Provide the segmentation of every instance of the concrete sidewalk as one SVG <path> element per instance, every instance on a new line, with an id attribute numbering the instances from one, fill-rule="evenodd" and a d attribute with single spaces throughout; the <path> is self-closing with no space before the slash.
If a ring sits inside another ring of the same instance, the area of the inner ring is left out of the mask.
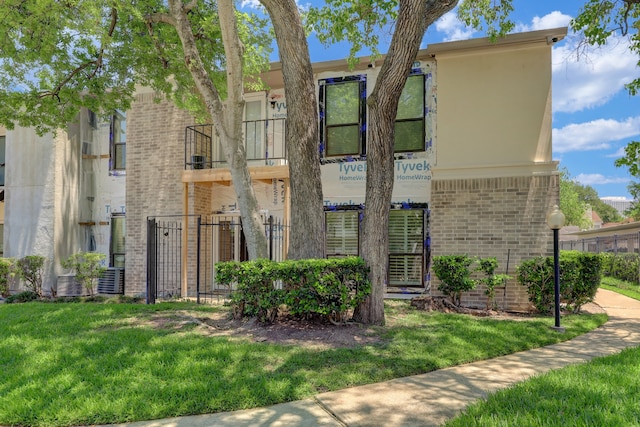
<path id="1" fill-rule="evenodd" d="M 395 380 L 320 394 L 314 398 L 262 408 L 240 411 L 148 421 L 115 425 L 123 427 L 194 427 L 225 426 L 242 427 L 259 426 L 436 426 L 453 417 L 469 404 L 493 391 L 510 386 L 531 376 L 597 357 L 616 353 L 628 347 L 640 346 L 640 302 L 607 290 L 599 290 L 594 301 L 609 314 L 609 321 L 600 328 L 566 342 L 510 355 Z"/>

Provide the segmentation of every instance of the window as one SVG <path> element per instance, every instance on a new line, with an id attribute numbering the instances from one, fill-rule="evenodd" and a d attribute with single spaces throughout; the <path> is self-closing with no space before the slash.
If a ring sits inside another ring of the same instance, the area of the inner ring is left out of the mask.
<path id="1" fill-rule="evenodd" d="M 110 170 L 115 171 L 124 171 L 126 168 L 126 113 L 118 110 L 116 110 L 112 116 L 111 122 L 110 143 Z"/>
<path id="2" fill-rule="evenodd" d="M 360 155 L 365 154 L 365 115 L 366 83 L 365 76 L 353 76 L 343 78 L 329 79 L 320 81 L 320 99 L 321 127 L 322 131 L 321 140 L 323 155 L 327 157 Z"/>
<path id="3" fill-rule="evenodd" d="M 425 98 L 424 75 L 418 74 L 409 76 L 401 95 L 399 101 L 395 127 L 395 152 L 404 152 L 425 151 Z"/>
<path id="4" fill-rule="evenodd" d="M 4 186 L 5 184 L 5 159 L 6 141 L 6 137 L 4 136 L 0 136 L 0 186 Z"/>
<path id="5" fill-rule="evenodd" d="M 110 254 L 110 266 L 124 268 L 125 266 L 125 240 L 126 230 L 125 215 L 113 215 L 111 218 L 111 231 Z"/>
<path id="6" fill-rule="evenodd" d="M 400 210 L 391 210 L 389 218 L 389 284 L 393 286 L 422 286 L 424 250 L 424 211 L 420 209 L 402 209 Z"/>
<path id="7" fill-rule="evenodd" d="M 90 110 L 88 110 L 88 122 L 91 127 L 95 129 L 97 129 L 97 117 L 94 111 Z"/>
<path id="8" fill-rule="evenodd" d="M 353 210 L 346 211 L 328 212 L 325 214 L 326 228 L 326 250 L 327 258 L 354 256 L 358 255 L 359 245 L 359 211 Z"/>
<path id="9" fill-rule="evenodd" d="M 227 217 L 218 221 L 218 261 L 224 262 L 227 261 L 248 261 L 248 249 L 246 241 L 239 217 L 230 219 Z"/>
<path id="10" fill-rule="evenodd" d="M 246 155 L 248 160 L 258 159 L 262 159 L 266 158 L 264 143 L 264 120 L 262 120 L 262 101 L 247 101 L 245 105 L 245 120 L 244 124 L 245 128 Z"/>

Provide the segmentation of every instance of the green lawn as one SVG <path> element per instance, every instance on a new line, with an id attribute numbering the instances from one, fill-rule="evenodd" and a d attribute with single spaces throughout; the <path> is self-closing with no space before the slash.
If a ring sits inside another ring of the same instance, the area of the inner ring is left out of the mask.
<path id="1" fill-rule="evenodd" d="M 550 329 L 553 318 L 534 318 L 523 321 L 511 321 L 415 311 L 405 303 L 389 303 L 386 314 L 396 326 L 375 329 L 384 339 L 383 344 L 348 348 L 322 350 L 254 342 L 235 338 L 206 336 L 199 332 L 195 324 L 175 328 L 170 323 L 161 328 L 147 320 L 155 313 L 170 315 L 178 310 L 211 311 L 221 308 L 182 302 L 151 305 L 134 304 L 46 303 L 0 304 L 0 425 L 61 426 L 113 423 L 243 409 L 305 398 L 320 392 L 396 378 L 555 343 L 586 332 L 607 321 L 605 315 L 565 316 L 562 321 L 568 333 L 558 334 Z"/>
<path id="2" fill-rule="evenodd" d="M 640 425 L 640 348 L 632 348 L 615 355 L 595 359 L 588 363 L 568 367 L 536 377 L 490 395 L 487 400 L 480 401 L 467 408 L 463 414 L 445 424 L 449 427 L 488 426 L 634 426 Z M 601 287 L 640 300 L 640 286 L 610 278 L 604 278 Z"/>
<path id="3" fill-rule="evenodd" d="M 621 294 L 640 301 L 640 285 L 624 281 L 609 277 L 603 277 L 601 284 L 601 288 L 617 292 Z"/>

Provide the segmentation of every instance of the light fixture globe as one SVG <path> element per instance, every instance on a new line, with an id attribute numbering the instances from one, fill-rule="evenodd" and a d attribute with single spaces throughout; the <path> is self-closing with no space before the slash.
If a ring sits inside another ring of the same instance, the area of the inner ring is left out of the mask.
<path id="1" fill-rule="evenodd" d="M 547 213 L 546 220 L 547 224 L 551 229 L 556 230 L 560 229 L 565 223 L 565 216 L 562 212 L 557 205 L 554 205 L 552 209 Z"/>

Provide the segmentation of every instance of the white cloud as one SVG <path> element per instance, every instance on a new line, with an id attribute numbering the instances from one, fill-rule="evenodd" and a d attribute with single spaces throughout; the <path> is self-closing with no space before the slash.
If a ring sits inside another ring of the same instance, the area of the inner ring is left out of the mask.
<path id="1" fill-rule="evenodd" d="M 454 10 L 447 13 L 435 22 L 436 30 L 445 34 L 443 41 L 465 40 L 471 38 L 477 32 L 472 28 L 467 26 L 457 18 L 457 11 Z"/>
<path id="2" fill-rule="evenodd" d="M 531 24 L 523 24 L 519 23 L 516 25 L 515 32 L 535 31 L 539 30 L 556 28 L 568 26 L 572 18 L 572 17 L 559 11 L 553 11 L 542 17 L 535 16 L 532 20 Z"/>
<path id="3" fill-rule="evenodd" d="M 571 124 L 558 129 L 553 129 L 552 134 L 554 151 L 560 153 L 574 151 L 582 151 L 606 149 L 610 148 L 613 142 L 640 135 L 640 116 L 636 116 L 620 121 L 612 119 L 600 119 L 588 122 L 577 124 Z"/>
<path id="4" fill-rule="evenodd" d="M 606 155 L 606 157 L 613 158 L 620 158 L 625 156 L 626 154 L 625 150 L 625 146 L 622 146 L 615 152 L 611 154 Z"/>
<path id="5" fill-rule="evenodd" d="M 601 174 L 586 174 L 582 173 L 577 175 L 574 179 L 578 182 L 583 185 L 594 185 L 613 184 L 628 183 L 630 179 L 619 177 L 607 177 Z"/>
<path id="6" fill-rule="evenodd" d="M 638 72 L 636 64 L 638 60 L 637 56 L 630 51 L 628 39 L 621 37 L 611 36 L 605 46 L 585 50 L 583 46 L 579 46 L 580 41 L 579 36 L 570 33 L 564 44 L 553 49 L 553 106 L 555 111 L 572 113 L 606 104 L 613 96 L 621 91 L 625 90 L 624 85 L 637 77 Z"/>

